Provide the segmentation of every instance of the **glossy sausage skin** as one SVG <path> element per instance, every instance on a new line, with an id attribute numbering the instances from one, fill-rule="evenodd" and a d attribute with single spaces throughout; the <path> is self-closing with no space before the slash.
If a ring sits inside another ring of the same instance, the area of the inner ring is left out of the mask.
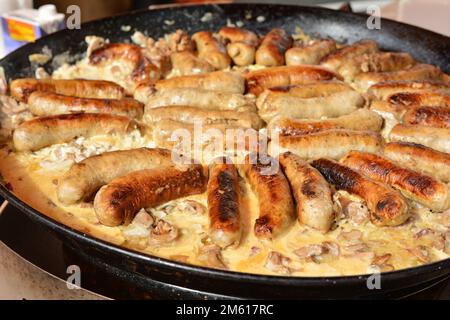
<path id="1" fill-rule="evenodd" d="M 224 42 L 231 42 L 229 43 L 240 42 L 245 43 L 254 46 L 258 45 L 259 40 L 257 35 L 253 32 L 242 28 L 234 27 L 223 27 L 219 30 L 218 35 L 226 41 Z"/>
<path id="2" fill-rule="evenodd" d="M 225 69 L 229 67 L 231 63 L 231 60 L 226 51 L 222 43 L 215 39 L 210 31 L 201 31 L 196 33 L 192 36 L 192 40 L 196 43 L 198 53 L 198 57 L 205 60 L 210 64 L 217 70 Z"/>
<path id="3" fill-rule="evenodd" d="M 120 86 L 112 82 L 100 80 L 76 80 L 42 79 L 25 78 L 13 80 L 10 85 L 10 91 L 12 96 L 17 100 L 26 103 L 31 94 L 36 91 L 41 91 L 76 97 L 85 98 L 114 99 L 122 99 L 125 95 L 124 89 Z"/>
<path id="4" fill-rule="evenodd" d="M 444 82 L 428 80 L 418 80 L 404 81 L 392 81 L 376 83 L 369 88 L 367 93 L 372 100 L 387 100 L 391 95 L 399 93 L 418 93 L 420 94 L 425 92 L 430 91 L 438 90 L 448 94 L 450 93 L 450 85 Z M 417 98 L 413 98 L 413 102 L 417 102 Z"/>
<path id="5" fill-rule="evenodd" d="M 404 119 L 404 123 L 414 125 L 420 125 L 433 127 L 450 129 L 450 108 L 446 107 L 429 107 L 423 106 L 413 108 L 406 112 Z"/>
<path id="6" fill-rule="evenodd" d="M 161 90 L 183 88 L 200 89 L 233 93 L 243 94 L 245 90 L 245 80 L 243 76 L 236 72 L 230 72 L 218 71 L 205 74 L 191 75 L 187 76 L 173 77 L 174 78 L 160 80 L 156 82 L 155 87 L 157 90 Z"/>
<path id="7" fill-rule="evenodd" d="M 74 113 L 102 113 L 120 115 L 126 116 L 135 119 L 139 119 L 143 117 L 144 105 L 136 100 L 128 98 L 124 98 L 119 100 L 111 99 L 77 98 L 79 97 L 68 96 L 47 92 L 36 91 L 30 95 L 28 101 L 30 112 L 38 116 L 43 116 Z"/>
<path id="8" fill-rule="evenodd" d="M 450 95 L 444 92 L 434 91 L 429 91 L 425 92 L 402 92 L 393 94 L 388 96 L 387 101 L 392 105 L 399 109 L 402 108 L 407 108 L 411 106 L 450 106 Z"/>
<path id="9" fill-rule="evenodd" d="M 132 221 L 138 211 L 143 208 L 153 207 L 164 203 L 173 200 L 190 195 L 203 193 L 206 189 L 208 177 L 207 171 L 200 165 L 190 165 L 182 168 L 174 166 L 146 169 L 132 172 L 127 175 L 117 178 L 101 188 L 96 195 L 94 201 L 94 209 L 100 223 L 107 226 L 117 226 L 123 224 L 127 225 Z"/>
<path id="10" fill-rule="evenodd" d="M 280 136 L 278 143 L 282 150 L 284 149 L 288 150 L 304 159 L 313 159 L 322 157 L 326 157 L 335 159 L 339 159 L 351 150 L 357 150 L 371 152 L 376 152 L 380 150 L 382 143 L 382 137 L 377 133 L 365 131 L 357 131 L 341 129 L 329 129 L 331 130 L 322 131 L 306 135 L 296 136 Z M 269 146 L 269 150 L 273 151 L 276 146 L 272 141 Z"/>
<path id="11" fill-rule="evenodd" d="M 344 129 L 379 132 L 381 130 L 383 123 L 383 118 L 375 112 L 365 109 L 359 109 L 351 113 L 335 118 L 320 120 L 299 120 L 288 118 L 276 118 L 268 124 L 269 131 L 274 131 L 282 135 L 291 136 L 308 134 L 333 129 Z"/>
<path id="12" fill-rule="evenodd" d="M 170 150 L 157 148 L 137 148 L 139 149 L 123 150 L 107 152 L 87 158 L 77 163 L 73 164 L 69 170 L 60 178 L 58 182 L 57 193 L 59 201 L 67 205 L 73 204 L 85 200 L 90 200 L 96 191 L 102 186 L 114 179 L 134 171 L 159 167 L 161 166 L 174 165 L 171 156 L 172 154 Z"/>
<path id="13" fill-rule="evenodd" d="M 240 199 L 239 175 L 236 166 L 224 158 L 220 158 L 220 160 L 210 165 L 209 174 L 209 180 L 207 190 L 207 196 L 209 216 L 210 220 L 209 233 L 212 241 L 216 244 L 223 248 L 231 245 L 238 246 L 240 241 L 241 234 Z"/>
<path id="14" fill-rule="evenodd" d="M 246 76 L 247 92 L 251 93 L 257 96 L 268 88 L 293 85 L 306 84 L 320 81 L 338 79 L 342 78 L 334 72 L 318 66 L 310 66 L 304 65 L 302 66 L 284 66 L 268 68 L 250 72 Z"/>
<path id="15" fill-rule="evenodd" d="M 285 64 L 285 57 L 284 57 L 286 50 L 290 48 L 292 44 L 292 38 L 282 29 L 276 28 L 271 30 L 268 34 L 266 34 L 262 40 L 260 45 L 256 51 L 255 57 L 256 61 L 256 64 L 265 66 L 270 67 L 276 66 L 280 66 Z"/>
<path id="16" fill-rule="evenodd" d="M 55 144 L 67 142 L 80 136 L 87 137 L 104 134 L 123 134 L 127 133 L 131 130 L 139 128 L 138 124 L 132 120 L 123 116 L 104 114 L 79 113 L 77 114 L 67 114 L 37 118 L 24 122 L 17 127 L 13 134 L 13 140 L 15 148 L 19 151 L 33 151 Z"/>
<path id="17" fill-rule="evenodd" d="M 319 64 L 322 58 L 336 50 L 336 42 L 331 39 L 319 39 L 304 43 L 299 46 L 295 46 L 287 50 L 285 56 L 286 61 L 286 65 L 301 65 L 306 64 L 315 65 Z"/>
<path id="18" fill-rule="evenodd" d="M 314 228 L 323 232 L 327 232 L 330 228 L 334 219 L 333 203 L 330 188 L 327 182 L 319 172 L 299 157 L 289 152 L 280 155 L 280 164 L 290 184 L 292 192 L 296 201 L 297 207 L 297 217 L 299 222 L 308 226 Z"/>
<path id="19" fill-rule="evenodd" d="M 228 54 L 236 65 L 241 66 L 245 66 L 253 64 L 255 59 L 256 46 L 258 45 L 259 40 L 257 36 L 252 32 L 248 30 L 240 28 L 232 27 L 224 27 L 220 29 L 218 34 L 227 44 L 226 46 Z"/>
<path id="20" fill-rule="evenodd" d="M 393 161 L 413 170 L 423 172 L 423 173 L 434 177 L 445 182 L 450 182 L 450 154 L 438 151 L 422 145 L 413 143 L 403 142 L 392 142 L 384 145 L 384 155 Z"/>
<path id="21" fill-rule="evenodd" d="M 250 154 L 246 156 L 242 169 L 247 179 L 256 195 L 259 200 L 259 218 L 255 220 L 254 231 L 256 236 L 261 239 L 272 239 L 285 232 L 292 224 L 294 220 L 294 206 L 290 191 L 289 183 L 283 173 L 279 168 L 274 169 L 273 172 L 267 172 L 264 170 L 270 170 L 270 164 L 262 164 L 258 158 L 257 162 L 255 154 Z"/>
<path id="22" fill-rule="evenodd" d="M 398 124 L 394 126 L 389 134 L 390 141 L 396 141 L 417 143 L 434 149 L 446 153 L 450 153 L 450 129 L 430 127 L 417 125 Z"/>
<path id="23" fill-rule="evenodd" d="M 406 197 L 424 205 L 429 208 L 435 211 L 444 211 L 448 209 L 450 205 L 450 191 L 445 184 L 436 180 L 431 177 L 409 169 L 403 168 L 384 158 L 375 154 L 353 151 L 341 160 L 343 164 L 374 180 L 385 183 L 400 191 Z"/>
<path id="24" fill-rule="evenodd" d="M 332 184 L 339 190 L 344 190 L 350 193 L 358 196 L 365 200 L 367 206 L 370 211 L 372 223 L 379 226 L 394 226 L 399 225 L 406 221 L 409 217 L 408 210 L 408 206 L 401 194 L 382 183 L 374 181 L 349 168 L 335 161 L 323 158 L 312 161 L 311 165 L 317 169 L 325 178 L 328 182 Z"/>
<path id="25" fill-rule="evenodd" d="M 214 71 L 214 67 L 213 67 L 205 60 L 199 58 L 193 53 L 189 51 L 183 51 L 179 52 L 175 52 L 170 55 L 170 59 L 172 67 L 172 72 L 177 76 L 183 76 L 208 73 Z"/>

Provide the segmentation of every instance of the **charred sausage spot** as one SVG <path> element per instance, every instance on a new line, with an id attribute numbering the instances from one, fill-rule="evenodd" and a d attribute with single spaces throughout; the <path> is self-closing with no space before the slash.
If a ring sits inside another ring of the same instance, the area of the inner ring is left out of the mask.
<path id="1" fill-rule="evenodd" d="M 219 220 L 222 222 L 226 222 L 236 217 L 238 210 L 237 196 L 238 196 L 234 186 L 235 184 L 234 177 L 228 172 L 223 172 L 223 171 L 219 173 L 217 178 L 219 187 L 216 193 L 219 203 Z"/>

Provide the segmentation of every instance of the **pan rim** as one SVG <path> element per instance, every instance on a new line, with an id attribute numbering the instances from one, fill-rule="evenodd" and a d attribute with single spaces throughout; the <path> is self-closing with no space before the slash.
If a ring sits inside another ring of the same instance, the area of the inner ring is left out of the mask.
<path id="1" fill-rule="evenodd" d="M 33 220 L 54 232 L 67 235 L 85 244 L 89 243 L 116 255 L 128 256 L 138 263 L 159 265 L 176 271 L 228 280 L 233 280 L 257 283 L 263 282 L 269 285 L 281 285 L 295 287 L 300 285 L 305 286 L 315 286 L 330 283 L 337 285 L 358 283 L 369 278 L 370 274 L 343 276 L 305 277 L 255 274 L 233 271 L 227 271 L 184 263 L 147 254 L 111 243 L 94 237 L 65 225 L 35 209 L 23 201 L 4 185 L 3 180 L 0 184 L 0 193 L 6 200 Z M 190 4 L 167 8 L 145 9 L 137 10 L 91 21 L 81 24 L 85 26 L 99 24 L 123 17 L 138 15 L 143 15 L 150 11 L 159 11 L 189 7 L 194 8 L 217 7 L 246 7 L 250 5 L 270 7 L 293 7 L 311 12 L 335 14 L 363 19 L 364 15 L 354 13 L 344 12 L 318 7 L 254 3 L 220 3 L 218 4 Z M 433 263 L 382 273 L 383 278 L 387 281 L 396 279 L 409 278 L 419 274 L 430 273 L 437 270 L 447 269 L 450 275 L 450 257 Z M 67 28 L 55 33 L 42 37 L 35 42 L 27 44 L 3 57 L 0 61 L 0 66 L 8 59 L 28 49 L 47 43 L 60 34 L 67 33 Z M 412 25 L 382 18 L 382 22 L 386 22 L 392 26 L 401 25 L 421 33 L 424 36 L 430 35 L 448 42 L 450 37 Z"/>

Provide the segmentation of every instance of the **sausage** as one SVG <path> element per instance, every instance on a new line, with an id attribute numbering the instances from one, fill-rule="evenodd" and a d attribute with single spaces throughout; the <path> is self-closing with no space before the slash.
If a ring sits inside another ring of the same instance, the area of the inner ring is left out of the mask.
<path id="1" fill-rule="evenodd" d="M 141 170 L 132 172 L 127 175 L 114 179 L 108 184 L 100 188 L 94 199 L 94 209 L 97 217 L 100 223 L 107 226 L 117 226 L 123 224 L 127 225 L 132 221 L 138 211 L 143 208 L 155 207 L 156 206 L 172 200 L 191 195 L 203 193 L 206 189 L 208 177 L 208 172 L 200 165 L 188 165 L 181 168 L 172 166 Z"/>
<path id="2" fill-rule="evenodd" d="M 280 164 L 290 184 L 292 192 L 296 201 L 297 207 L 297 216 L 299 223 L 304 224 L 315 229 L 325 232 L 329 231 L 334 219 L 333 203 L 330 188 L 327 182 L 319 172 L 299 157 L 289 152 L 287 152 L 280 155 Z"/>
<path id="3" fill-rule="evenodd" d="M 430 175 L 445 182 L 450 182 L 450 154 L 438 151 L 422 145 L 413 143 L 403 142 L 392 142 L 386 144 L 384 147 L 384 155 L 391 160 L 400 164 L 401 165 L 416 171 L 422 172 L 425 174 Z"/>
<path id="4" fill-rule="evenodd" d="M 341 129 L 332 129 L 324 131 L 300 136 L 279 136 L 278 145 L 271 141 L 269 147 L 271 154 L 274 154 L 274 149 L 280 146 L 282 150 L 288 150 L 305 159 L 313 159 L 322 157 L 326 157 L 335 159 L 339 159 L 351 150 L 357 150 L 371 152 L 375 152 L 379 151 L 382 144 L 382 139 L 379 133 L 364 131 L 357 131 Z"/>
<path id="5" fill-rule="evenodd" d="M 256 51 L 255 56 L 256 64 L 271 67 L 276 66 L 280 66 L 285 64 L 285 60 L 284 56 L 287 49 L 289 49 L 292 45 L 292 38 L 284 30 L 279 28 L 275 28 L 265 35 Z"/>
<path id="6" fill-rule="evenodd" d="M 417 107 L 413 108 L 406 112 L 404 119 L 404 123 L 414 125 L 430 126 L 433 127 L 450 129 L 450 108 L 446 107 L 430 107 L 424 106 L 422 107 Z"/>
<path id="7" fill-rule="evenodd" d="M 255 33 L 245 29 L 233 27 L 224 27 L 220 29 L 218 34 L 227 44 L 226 48 L 228 54 L 236 65 L 241 66 L 245 66 L 253 64 L 255 57 L 256 47 L 259 41 Z"/>
<path id="8" fill-rule="evenodd" d="M 356 151 L 352 151 L 341 160 L 343 164 L 376 181 L 385 183 L 400 191 L 405 197 L 417 202 L 435 211 L 446 211 L 450 206 L 450 191 L 445 184 L 436 180 L 431 177 L 409 169 L 403 168 L 384 158 L 374 154 Z"/>
<path id="9" fill-rule="evenodd" d="M 138 84 L 140 83 L 153 82 L 160 78 L 161 72 L 150 60 L 143 55 L 142 48 L 136 45 L 125 43 L 109 43 L 93 51 L 89 57 L 89 64 L 96 66 L 103 66 L 105 62 L 107 63 L 116 60 L 122 60 L 131 65 L 132 70 L 130 76 L 133 81 Z"/>
<path id="10" fill-rule="evenodd" d="M 116 99 L 122 99 L 125 95 L 124 89 L 120 86 L 110 81 L 96 80 L 76 80 L 72 79 L 68 80 L 50 79 L 42 79 L 25 78 L 13 80 L 10 85 L 10 94 L 17 100 L 25 103 L 28 102 L 28 98 L 34 91 L 42 91 L 65 95 L 83 98 Z"/>
<path id="11" fill-rule="evenodd" d="M 254 112 L 240 112 L 229 110 L 206 110 L 199 108 L 187 106 L 170 106 L 168 107 L 164 107 L 148 109 L 145 111 L 143 119 L 146 123 L 151 124 L 162 120 L 167 119 L 189 123 L 200 123 L 204 125 L 213 124 L 221 124 L 249 128 L 260 129 L 262 126 L 262 122 L 258 115 Z"/>
<path id="12" fill-rule="evenodd" d="M 295 85 L 313 83 L 319 81 L 336 79 L 340 80 L 342 78 L 337 74 L 324 68 L 317 66 L 310 66 L 305 65 L 301 66 L 284 66 L 268 68 L 250 72 L 246 76 L 246 80 L 247 92 L 251 93 L 257 96 L 262 93 L 265 89 L 275 87 Z"/>
<path id="13" fill-rule="evenodd" d="M 196 43 L 198 53 L 198 57 L 205 60 L 217 70 L 225 69 L 229 67 L 231 63 L 231 59 L 228 55 L 222 43 L 215 39 L 210 31 L 201 31 L 196 33 L 192 36 L 192 40 Z"/>
<path id="14" fill-rule="evenodd" d="M 246 155 L 242 166 L 242 170 L 251 187 L 255 193 L 259 201 L 259 218 L 255 219 L 254 232 L 257 237 L 261 239 L 272 239 L 284 233 L 292 224 L 295 218 L 293 202 L 288 181 L 282 172 L 279 168 L 271 168 L 271 163 L 274 166 L 278 165 L 275 159 L 267 157 L 272 161 L 269 165 L 269 161 L 262 163 L 260 158 L 256 159 L 256 153 Z"/>
<path id="15" fill-rule="evenodd" d="M 300 118 L 319 119 L 325 117 L 336 117 L 351 113 L 364 105 L 365 101 L 361 94 L 349 88 L 343 88 L 340 90 L 327 90 L 326 86 L 322 84 L 317 85 L 323 88 L 323 92 L 318 92 L 318 96 L 307 97 L 302 87 L 284 88 L 274 88 L 264 91 L 257 99 L 256 104 L 260 115 L 262 119 L 268 122 L 276 116 L 295 118 Z M 315 87 L 315 84 L 303 85 L 305 87 Z M 310 89 L 306 88 L 306 92 Z M 330 85 L 335 86 L 335 84 Z"/>
<path id="16" fill-rule="evenodd" d="M 172 154 L 170 150 L 157 148 L 137 148 L 139 149 L 123 150 L 107 152 L 98 155 L 92 156 L 72 165 L 70 169 L 58 180 L 57 192 L 58 200 L 64 204 L 69 205 L 82 201 L 90 200 L 98 189 L 102 186 L 117 178 L 139 170 L 155 168 L 163 166 L 174 165 L 172 161 Z"/>
<path id="17" fill-rule="evenodd" d="M 286 65 L 290 66 L 293 65 L 301 65 L 306 64 L 311 65 L 315 65 L 319 64 L 322 58 L 336 50 L 336 42 L 331 39 L 318 39 L 305 43 L 303 43 L 299 46 L 295 46 L 287 50 L 285 56 L 286 61 Z"/>
<path id="18" fill-rule="evenodd" d="M 438 68 L 432 65 L 426 64 L 418 64 L 408 69 L 399 71 L 385 72 L 373 72 L 361 73 L 354 77 L 355 86 L 361 91 L 366 91 L 373 85 L 380 82 L 394 81 L 405 80 L 403 81 L 414 80 L 442 80 L 443 76 L 442 71 Z"/>
<path id="19" fill-rule="evenodd" d="M 415 61 L 410 54 L 401 52 L 376 52 L 355 57 L 342 63 L 337 72 L 347 81 L 352 81 L 357 74 L 368 72 L 390 72 L 410 68 L 415 64 Z"/>
<path id="20" fill-rule="evenodd" d="M 422 93 L 425 91 L 431 91 L 438 90 L 450 95 L 450 85 L 444 82 L 435 81 L 429 80 L 421 80 L 403 81 L 399 81 L 392 81 L 377 83 L 372 85 L 368 90 L 368 96 L 373 100 L 387 100 L 389 96 L 398 93 Z"/>
<path id="21" fill-rule="evenodd" d="M 438 92 L 428 91 L 426 92 L 404 92 L 396 93 L 391 95 L 387 97 L 387 102 L 392 105 L 398 110 L 402 109 L 406 109 L 410 106 L 439 106 L 446 107 L 450 106 L 450 95 L 443 92 Z"/>
<path id="22" fill-rule="evenodd" d="M 218 35 L 226 42 L 232 43 L 239 42 L 245 43 L 253 46 L 257 46 L 259 41 L 258 36 L 253 32 L 246 29 L 235 27 L 223 27 L 219 30 Z"/>
<path id="23" fill-rule="evenodd" d="M 343 190 L 360 197 L 365 201 L 370 212 L 370 218 L 372 223 L 378 226 L 396 226 L 401 224 L 407 220 L 409 216 L 407 203 L 402 195 L 385 184 L 370 179 L 344 165 L 332 160 L 321 158 L 312 162 L 311 165 L 317 169 L 325 178 L 328 182 L 334 185 L 336 189 Z"/>
<path id="24" fill-rule="evenodd" d="M 187 88 L 181 88 L 165 89 L 148 94 L 150 90 L 143 85 L 142 85 L 137 88 L 134 96 L 137 100 L 145 104 L 147 109 L 166 106 L 174 106 L 189 105 L 204 109 L 247 111 L 253 111 L 256 109 L 255 105 L 254 98 L 235 93 L 213 91 L 201 89 Z"/>
<path id="25" fill-rule="evenodd" d="M 67 114 L 43 117 L 25 121 L 16 128 L 13 134 L 13 140 L 15 148 L 19 151 L 33 151 L 55 144 L 67 142 L 80 136 L 87 137 L 104 134 L 124 134 L 139 127 L 135 121 L 123 116 L 104 114 L 80 113 L 76 114 Z"/>
<path id="26" fill-rule="evenodd" d="M 30 112 L 35 115 L 42 116 L 84 112 L 89 113 L 103 113 L 127 116 L 128 117 L 138 119 L 142 118 L 144 110 L 144 105 L 136 100 L 128 98 L 124 98 L 119 100 L 113 99 L 80 98 L 69 96 L 61 95 L 49 92 L 36 91 L 29 96 L 28 103 Z"/>
<path id="27" fill-rule="evenodd" d="M 413 125 L 397 124 L 392 129 L 389 135 L 390 141 L 395 141 L 417 143 L 445 153 L 450 153 L 450 129 Z"/>
<path id="28" fill-rule="evenodd" d="M 325 67 L 331 70 L 337 71 L 342 64 L 346 61 L 353 59 L 364 54 L 374 53 L 379 51 L 378 46 L 376 42 L 372 40 L 362 40 L 349 45 L 345 46 L 329 54 L 321 59 L 320 64 Z"/>
<path id="29" fill-rule="evenodd" d="M 243 94 L 245 90 L 245 80 L 243 76 L 236 72 L 230 72 L 218 71 L 205 74 L 192 75 L 176 77 L 157 81 L 154 87 L 158 90 L 161 90 L 183 88 L 199 89 L 225 92 Z"/>
<path id="30" fill-rule="evenodd" d="M 202 74 L 214 71 L 214 67 L 213 67 L 205 60 L 199 58 L 189 51 L 182 51 L 180 52 L 173 52 L 170 56 L 171 63 L 172 67 L 172 72 L 174 75 L 181 76 L 191 75 L 198 74 Z"/>
<path id="31" fill-rule="evenodd" d="M 207 188 L 207 197 L 209 217 L 210 221 L 209 228 L 209 234 L 212 241 L 216 244 L 223 248 L 231 245 L 238 246 L 240 241 L 242 230 L 240 212 L 240 196 L 239 175 L 236 166 L 227 159 L 222 158 L 209 166 L 209 180 Z"/>
<path id="32" fill-rule="evenodd" d="M 379 132 L 381 130 L 383 123 L 383 118 L 375 112 L 365 109 L 359 109 L 351 113 L 336 118 L 321 120 L 299 120 L 288 118 L 276 118 L 268 124 L 268 130 L 271 132 L 275 131 L 281 135 L 290 136 L 303 135 L 331 129 L 343 129 L 369 131 Z"/>

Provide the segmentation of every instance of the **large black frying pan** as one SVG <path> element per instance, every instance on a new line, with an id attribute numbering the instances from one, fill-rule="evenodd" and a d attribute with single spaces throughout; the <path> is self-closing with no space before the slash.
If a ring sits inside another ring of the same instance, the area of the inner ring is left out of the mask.
<path id="1" fill-rule="evenodd" d="M 56 55 L 67 51 L 73 55 L 82 53 L 87 48 L 83 38 L 87 35 L 96 35 L 108 38 L 113 42 L 128 39 L 134 30 L 144 31 L 156 38 L 179 28 L 192 32 L 207 29 L 216 30 L 227 23 L 228 18 L 231 22 L 242 21 L 245 27 L 262 34 L 274 27 L 281 27 L 292 33 L 300 26 L 307 34 L 315 34 L 345 42 L 352 42 L 365 38 L 375 39 L 385 50 L 410 52 L 417 60 L 436 65 L 446 72 L 450 72 L 448 54 L 450 50 L 450 38 L 412 26 L 382 19 L 381 30 L 369 30 L 366 26 L 367 16 L 309 7 L 247 4 L 228 4 L 179 7 L 137 12 L 83 24 L 80 30 L 65 30 L 41 39 L 35 43 L 27 45 L 12 53 L 0 61 L 8 80 L 33 75 L 34 71 L 28 60 L 28 54 L 40 52 L 45 45 Z M 2 183 L 0 187 L 0 193 L 13 205 L 37 223 L 56 233 L 64 243 L 104 272 L 108 272 L 126 282 L 131 293 L 136 288 L 143 290 L 158 287 L 168 292 L 167 297 L 200 297 L 210 298 L 231 297 L 254 298 L 328 298 L 395 297 L 420 290 L 433 284 L 444 280 L 450 276 L 450 259 L 423 266 L 381 274 L 381 289 L 368 290 L 367 285 L 367 276 L 335 277 L 312 277 L 308 278 L 265 276 L 222 271 L 179 263 L 135 252 L 98 240 L 62 225 L 30 207 L 19 199 Z M 201 18 L 208 12 L 212 13 L 212 19 L 207 21 Z M 131 26 L 131 31 L 125 32 L 120 26 Z M 55 64 L 49 63 L 45 66 L 50 72 Z M 255 21 L 258 16 L 265 17 L 263 22 Z M 253 18 L 247 20 L 249 12 Z M 175 21 L 173 25 L 164 22 Z"/>

